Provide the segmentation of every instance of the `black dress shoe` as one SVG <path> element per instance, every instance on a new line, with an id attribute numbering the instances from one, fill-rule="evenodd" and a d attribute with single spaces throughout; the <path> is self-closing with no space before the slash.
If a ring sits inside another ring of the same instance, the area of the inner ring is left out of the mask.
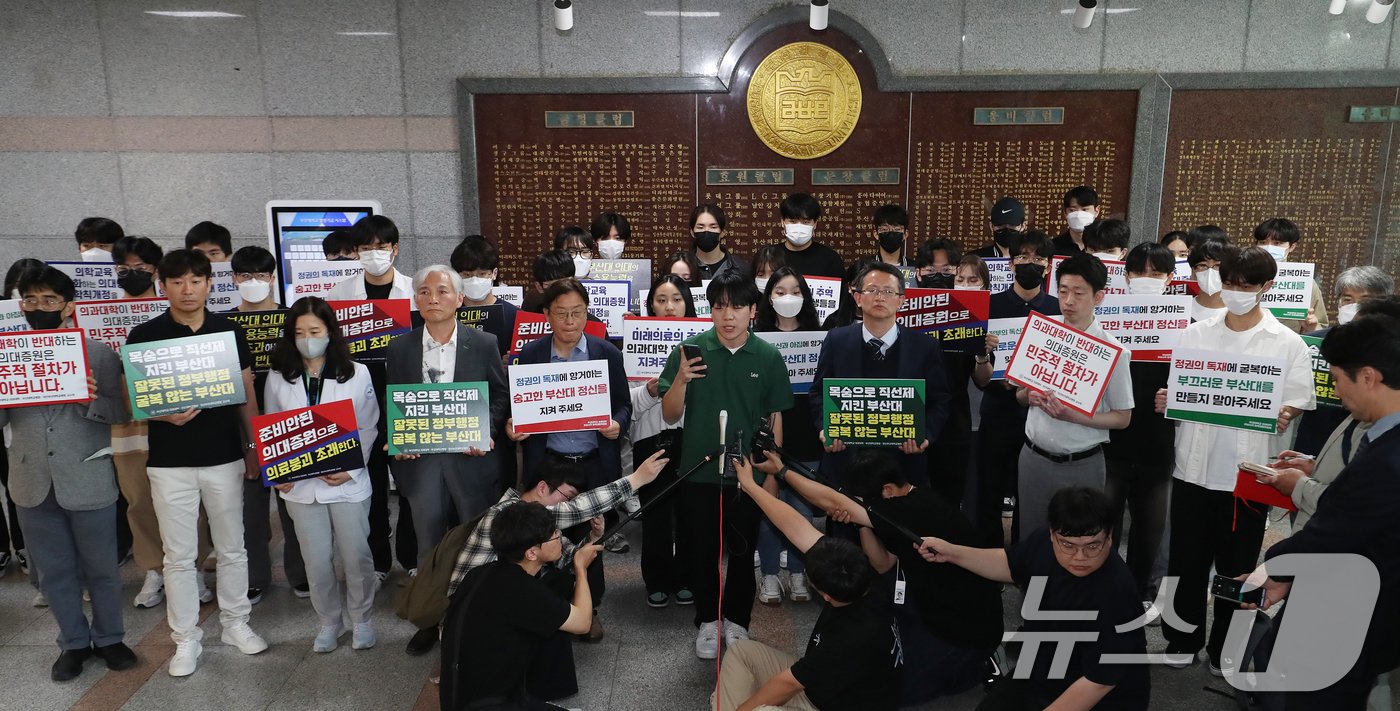
<path id="1" fill-rule="evenodd" d="M 439 638 L 439 632 L 438 627 L 434 626 L 425 629 L 421 629 L 416 632 L 409 641 L 406 648 L 407 655 L 419 656 L 431 651 L 436 644 Z"/>
<path id="2" fill-rule="evenodd" d="M 90 647 L 80 649 L 63 651 L 53 665 L 51 672 L 51 679 L 56 682 L 63 682 L 71 680 L 77 677 L 82 673 L 84 663 L 93 653 Z"/>
<path id="3" fill-rule="evenodd" d="M 138 660 L 133 651 L 123 643 L 120 642 L 106 646 L 94 647 L 92 651 L 96 656 L 104 661 L 109 670 L 118 671 L 128 669 L 136 665 Z"/>

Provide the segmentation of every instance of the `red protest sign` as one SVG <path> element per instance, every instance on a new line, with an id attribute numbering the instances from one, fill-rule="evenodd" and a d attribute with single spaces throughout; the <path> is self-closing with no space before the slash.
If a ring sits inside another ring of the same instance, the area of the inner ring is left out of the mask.
<path id="1" fill-rule="evenodd" d="M 130 330 L 164 312 L 168 305 L 167 299 L 161 298 L 125 299 L 75 302 L 73 316 L 76 325 L 84 331 L 86 337 L 103 343 L 118 351 L 126 343 Z"/>
<path id="2" fill-rule="evenodd" d="M 1006 380 L 1030 390 L 1043 393 L 1053 392 L 1068 408 L 1091 417 L 1097 409 L 1106 387 L 1124 349 L 1121 345 L 1096 337 L 1032 311 L 1029 315 L 1006 370 Z"/>
<path id="3" fill-rule="evenodd" d="M 89 399 L 87 354 L 82 331 L 75 329 L 36 332 L 17 332 L 0 334 L 0 408 L 85 402 Z"/>
<path id="4" fill-rule="evenodd" d="M 254 417 L 252 421 L 259 465 L 265 487 L 293 482 L 339 472 L 356 470 L 364 467 L 364 458 L 353 403 L 348 399 L 314 406 Z"/>
<path id="5" fill-rule="evenodd" d="M 408 332 L 412 329 L 410 303 L 408 299 L 385 299 L 387 300 L 333 301 L 327 302 L 335 312 L 340 329 L 349 347 L 352 358 L 361 362 L 376 362 L 385 360 L 387 346 L 392 337 Z M 296 324 L 287 324 L 287 328 L 294 328 Z"/>
<path id="6" fill-rule="evenodd" d="M 552 329 L 545 315 L 521 310 L 517 312 L 514 328 L 510 353 L 517 353 L 528 343 L 544 336 L 552 334 Z M 586 321 L 584 333 L 600 338 L 606 339 L 608 335 L 605 323 L 594 321 Z"/>
<path id="7" fill-rule="evenodd" d="M 906 290 L 904 305 L 897 317 L 900 324 L 939 339 L 945 350 L 982 352 L 985 348 L 990 292 L 983 290 L 956 290 L 911 288 Z"/>

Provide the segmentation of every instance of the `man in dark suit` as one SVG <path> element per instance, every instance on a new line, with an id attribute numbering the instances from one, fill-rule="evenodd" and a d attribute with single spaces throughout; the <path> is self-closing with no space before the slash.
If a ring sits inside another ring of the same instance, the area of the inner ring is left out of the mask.
<path id="1" fill-rule="evenodd" d="M 447 529 L 450 517 L 463 524 L 489 507 L 498 497 L 499 455 L 493 443 L 501 440 L 508 411 L 508 392 L 504 367 L 499 357 L 494 335 L 457 323 L 456 310 L 461 302 L 461 276 L 446 265 L 433 265 L 419 270 L 412 279 L 415 304 L 425 324 L 392 340 L 387 349 L 387 383 L 396 384 L 486 382 L 488 386 L 491 448 L 484 451 L 474 447 L 460 454 L 396 455 L 393 473 L 400 491 L 412 505 L 414 528 L 422 556 L 430 556 Z M 415 636 L 409 645 L 409 653 L 425 653 L 436 639 L 435 627 Z"/>
<path id="2" fill-rule="evenodd" d="M 1357 554 L 1370 560 L 1378 569 L 1380 589 L 1358 660 L 1337 683 L 1314 692 L 1287 692 L 1284 708 L 1362 709 L 1377 675 L 1400 666 L 1400 609 L 1391 603 L 1400 593 L 1400 529 L 1394 525 L 1400 518 L 1400 408 L 1400 320 L 1386 315 L 1367 315 L 1332 329 L 1321 345 L 1321 355 L 1329 362 L 1341 401 L 1358 421 L 1372 423 L 1346 465 L 1330 484 L 1307 525 L 1265 552 L 1266 562 L 1293 553 Z M 1292 581 L 1263 579 L 1266 609 L 1290 594 Z M 1286 609 L 1277 622 L 1280 635 L 1286 632 L 1290 621 Z M 1315 655 L 1339 654 L 1338 650 L 1316 649 Z M 1259 477 L 1267 483 L 1273 477 Z"/>
<path id="3" fill-rule="evenodd" d="M 920 379 L 925 380 L 925 438 L 921 441 L 907 440 L 899 444 L 900 460 L 908 481 L 918 486 L 929 486 L 926 453 L 930 440 L 936 440 L 947 417 L 949 402 L 941 347 L 937 339 L 897 324 L 896 317 L 904 302 L 904 279 L 898 268 L 884 263 L 871 263 L 856 274 L 853 291 L 864 321 L 831 330 L 823 343 L 812 386 L 812 415 L 821 433 L 825 430 L 822 414 L 822 382 L 828 378 L 887 378 Z M 824 434 L 820 434 L 826 452 L 820 468 L 830 480 L 844 484 L 844 472 L 849 460 L 845 444 L 839 440 L 826 441 Z"/>
<path id="4" fill-rule="evenodd" d="M 573 278 L 565 278 L 550 284 L 543 293 L 542 304 L 552 333 L 529 343 L 521 349 L 519 363 L 523 365 L 605 360 L 609 371 L 608 389 L 612 412 L 608 427 L 601 429 L 532 435 L 515 431 L 512 421 L 507 420 L 507 431 L 511 439 L 523 444 L 522 489 L 535 486 L 542 463 L 551 459 L 574 467 L 584 476 L 586 489 L 596 488 L 622 477 L 619 436 L 630 427 L 631 401 L 621 353 L 617 348 L 603 339 L 583 333 L 588 317 L 588 293 L 580 282 Z M 588 567 L 595 608 L 605 591 L 602 573 L 602 561 L 599 557 Z M 604 633 L 596 615 L 586 639 L 596 642 Z M 606 516 L 610 524 L 619 518 L 613 510 Z M 586 531 L 572 533 L 570 538 L 579 539 Z"/>

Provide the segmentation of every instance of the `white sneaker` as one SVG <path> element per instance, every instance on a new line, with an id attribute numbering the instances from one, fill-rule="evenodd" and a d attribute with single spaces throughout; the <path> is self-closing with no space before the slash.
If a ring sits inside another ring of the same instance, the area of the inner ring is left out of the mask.
<path id="1" fill-rule="evenodd" d="M 1162 655 L 1163 663 L 1167 666 L 1177 669 L 1182 669 L 1197 663 L 1197 653 L 1176 653 L 1164 652 Z"/>
<path id="2" fill-rule="evenodd" d="M 210 589 L 207 584 L 206 574 L 202 571 L 196 571 L 196 579 L 198 594 L 198 598 L 201 604 L 206 604 L 210 602 L 214 599 L 214 594 Z"/>
<path id="3" fill-rule="evenodd" d="M 372 624 L 368 622 L 354 624 L 352 638 L 352 649 L 358 650 L 369 649 L 375 646 L 377 639 Z"/>
<path id="4" fill-rule="evenodd" d="M 191 675 L 196 669 L 202 652 L 202 644 L 198 641 L 191 641 L 178 644 L 175 652 L 169 663 L 168 672 L 172 677 L 182 677 Z"/>
<path id="5" fill-rule="evenodd" d="M 779 579 L 777 575 L 763 575 L 761 581 L 760 590 L 758 596 L 759 601 L 764 604 L 773 605 L 781 604 L 782 592 Z"/>
<path id="6" fill-rule="evenodd" d="M 780 553 L 779 561 L 779 565 L 781 569 L 788 569 L 788 551 L 782 550 Z"/>
<path id="7" fill-rule="evenodd" d="M 806 602 L 811 600 L 811 595 L 806 585 L 804 573 L 791 573 L 789 577 L 790 595 L 790 599 L 794 602 Z"/>
<path id="8" fill-rule="evenodd" d="M 726 647 L 732 646 L 735 641 L 750 639 L 749 632 L 747 628 L 725 619 L 723 627 L 723 631 Z"/>
<path id="9" fill-rule="evenodd" d="M 753 567 L 758 568 L 761 563 L 759 553 L 756 551 L 754 554 Z"/>
<path id="10" fill-rule="evenodd" d="M 375 571 L 375 583 L 374 592 L 377 594 L 389 577 L 389 573 L 386 571 Z"/>
<path id="11" fill-rule="evenodd" d="M 32 606 L 36 608 L 45 608 L 49 607 L 49 601 L 42 591 L 35 594 L 31 601 Z"/>
<path id="12" fill-rule="evenodd" d="M 345 632 L 343 627 L 339 622 L 335 625 L 331 626 L 322 626 L 313 643 L 313 651 L 319 653 L 328 653 L 334 651 L 338 645 L 338 638 Z"/>
<path id="13" fill-rule="evenodd" d="M 164 600 L 165 596 L 163 588 L 164 581 L 161 572 L 149 569 L 146 573 L 143 586 L 134 599 L 134 606 L 138 608 L 149 609 L 161 604 Z"/>
<path id="14" fill-rule="evenodd" d="M 705 622 L 700 625 L 694 645 L 696 656 L 701 659 L 713 660 L 717 658 L 719 645 L 718 634 L 718 627 L 716 622 Z"/>
<path id="15" fill-rule="evenodd" d="M 252 655 L 265 651 L 268 647 L 267 642 L 251 629 L 247 623 L 239 623 L 224 627 L 221 638 L 224 643 L 237 647 L 243 654 Z"/>
<path id="16" fill-rule="evenodd" d="M 1161 611 L 1154 602 L 1143 601 L 1143 604 L 1145 612 L 1146 624 L 1150 626 L 1161 626 Z"/>

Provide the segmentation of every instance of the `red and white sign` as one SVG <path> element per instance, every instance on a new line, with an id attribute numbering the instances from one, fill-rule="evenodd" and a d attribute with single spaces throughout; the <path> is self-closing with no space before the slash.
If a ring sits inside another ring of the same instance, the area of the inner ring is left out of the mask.
<path id="1" fill-rule="evenodd" d="M 34 332 L 30 331 L 0 334 L 0 408 L 24 406 L 85 402 L 89 399 L 87 355 L 82 331 L 77 329 Z"/>
<path id="2" fill-rule="evenodd" d="M 605 429 L 612 420 L 607 360 L 591 361 L 516 365 L 509 366 L 509 391 L 513 424 L 516 431 L 530 434 Z"/>
<path id="3" fill-rule="evenodd" d="M 1006 380 L 1036 392 L 1052 393 L 1069 408 L 1087 416 L 1092 416 L 1097 409 L 1108 382 L 1124 350 L 1122 346 L 1088 334 L 1035 312 L 1030 312 L 1006 370 Z"/>
<path id="4" fill-rule="evenodd" d="M 167 300 L 162 298 L 91 301 L 79 301 L 74 304 L 75 325 L 83 331 L 87 337 L 101 342 L 118 351 L 126 343 L 130 330 L 162 313 L 168 306 Z"/>
<path id="5" fill-rule="evenodd" d="M 1108 272 L 1108 278 L 1105 292 L 1109 294 L 1127 294 L 1126 270 L 1125 262 L 1120 260 L 1101 260 Z M 1068 257 L 1060 256 L 1053 257 L 1047 282 L 1047 290 L 1050 295 L 1058 297 L 1058 267 Z"/>
<path id="6" fill-rule="evenodd" d="M 544 336 L 552 334 L 552 328 L 544 314 L 522 311 L 518 311 L 513 331 L 512 346 L 509 353 L 518 353 L 528 343 Z M 603 339 L 607 339 L 607 331 L 605 323 L 594 321 L 585 322 L 584 333 Z"/>
<path id="7" fill-rule="evenodd" d="M 829 315 L 837 310 L 840 304 L 840 296 L 842 280 L 838 278 L 811 276 L 804 276 L 812 293 L 813 302 L 817 312 L 818 323 L 824 323 Z"/>
<path id="8" fill-rule="evenodd" d="M 644 317 L 628 315 L 624 318 L 622 351 L 625 371 L 630 381 L 644 381 L 660 376 L 671 352 L 684 340 L 709 330 L 712 326 L 712 320 L 703 318 L 684 318 Z"/>
<path id="9" fill-rule="evenodd" d="M 361 362 L 380 362 L 386 359 L 388 342 L 395 336 L 407 333 L 412 329 L 410 300 L 406 299 L 386 299 L 382 300 L 344 301 L 328 301 L 328 305 L 334 310 L 339 327 L 354 360 Z M 296 324 L 287 324 L 288 327 L 294 328 Z"/>
<path id="10" fill-rule="evenodd" d="M 1131 351 L 1131 360 L 1141 362 L 1170 362 L 1173 349 L 1191 321 L 1191 296 L 1161 296 L 1108 294 L 1094 311 L 1101 328 Z"/>
<path id="11" fill-rule="evenodd" d="M 303 296 L 318 296 L 324 298 L 336 285 L 350 278 L 359 278 L 363 271 L 363 265 L 357 260 L 332 261 L 328 260 L 295 260 L 288 263 L 288 282 L 283 304 L 288 307 Z"/>

